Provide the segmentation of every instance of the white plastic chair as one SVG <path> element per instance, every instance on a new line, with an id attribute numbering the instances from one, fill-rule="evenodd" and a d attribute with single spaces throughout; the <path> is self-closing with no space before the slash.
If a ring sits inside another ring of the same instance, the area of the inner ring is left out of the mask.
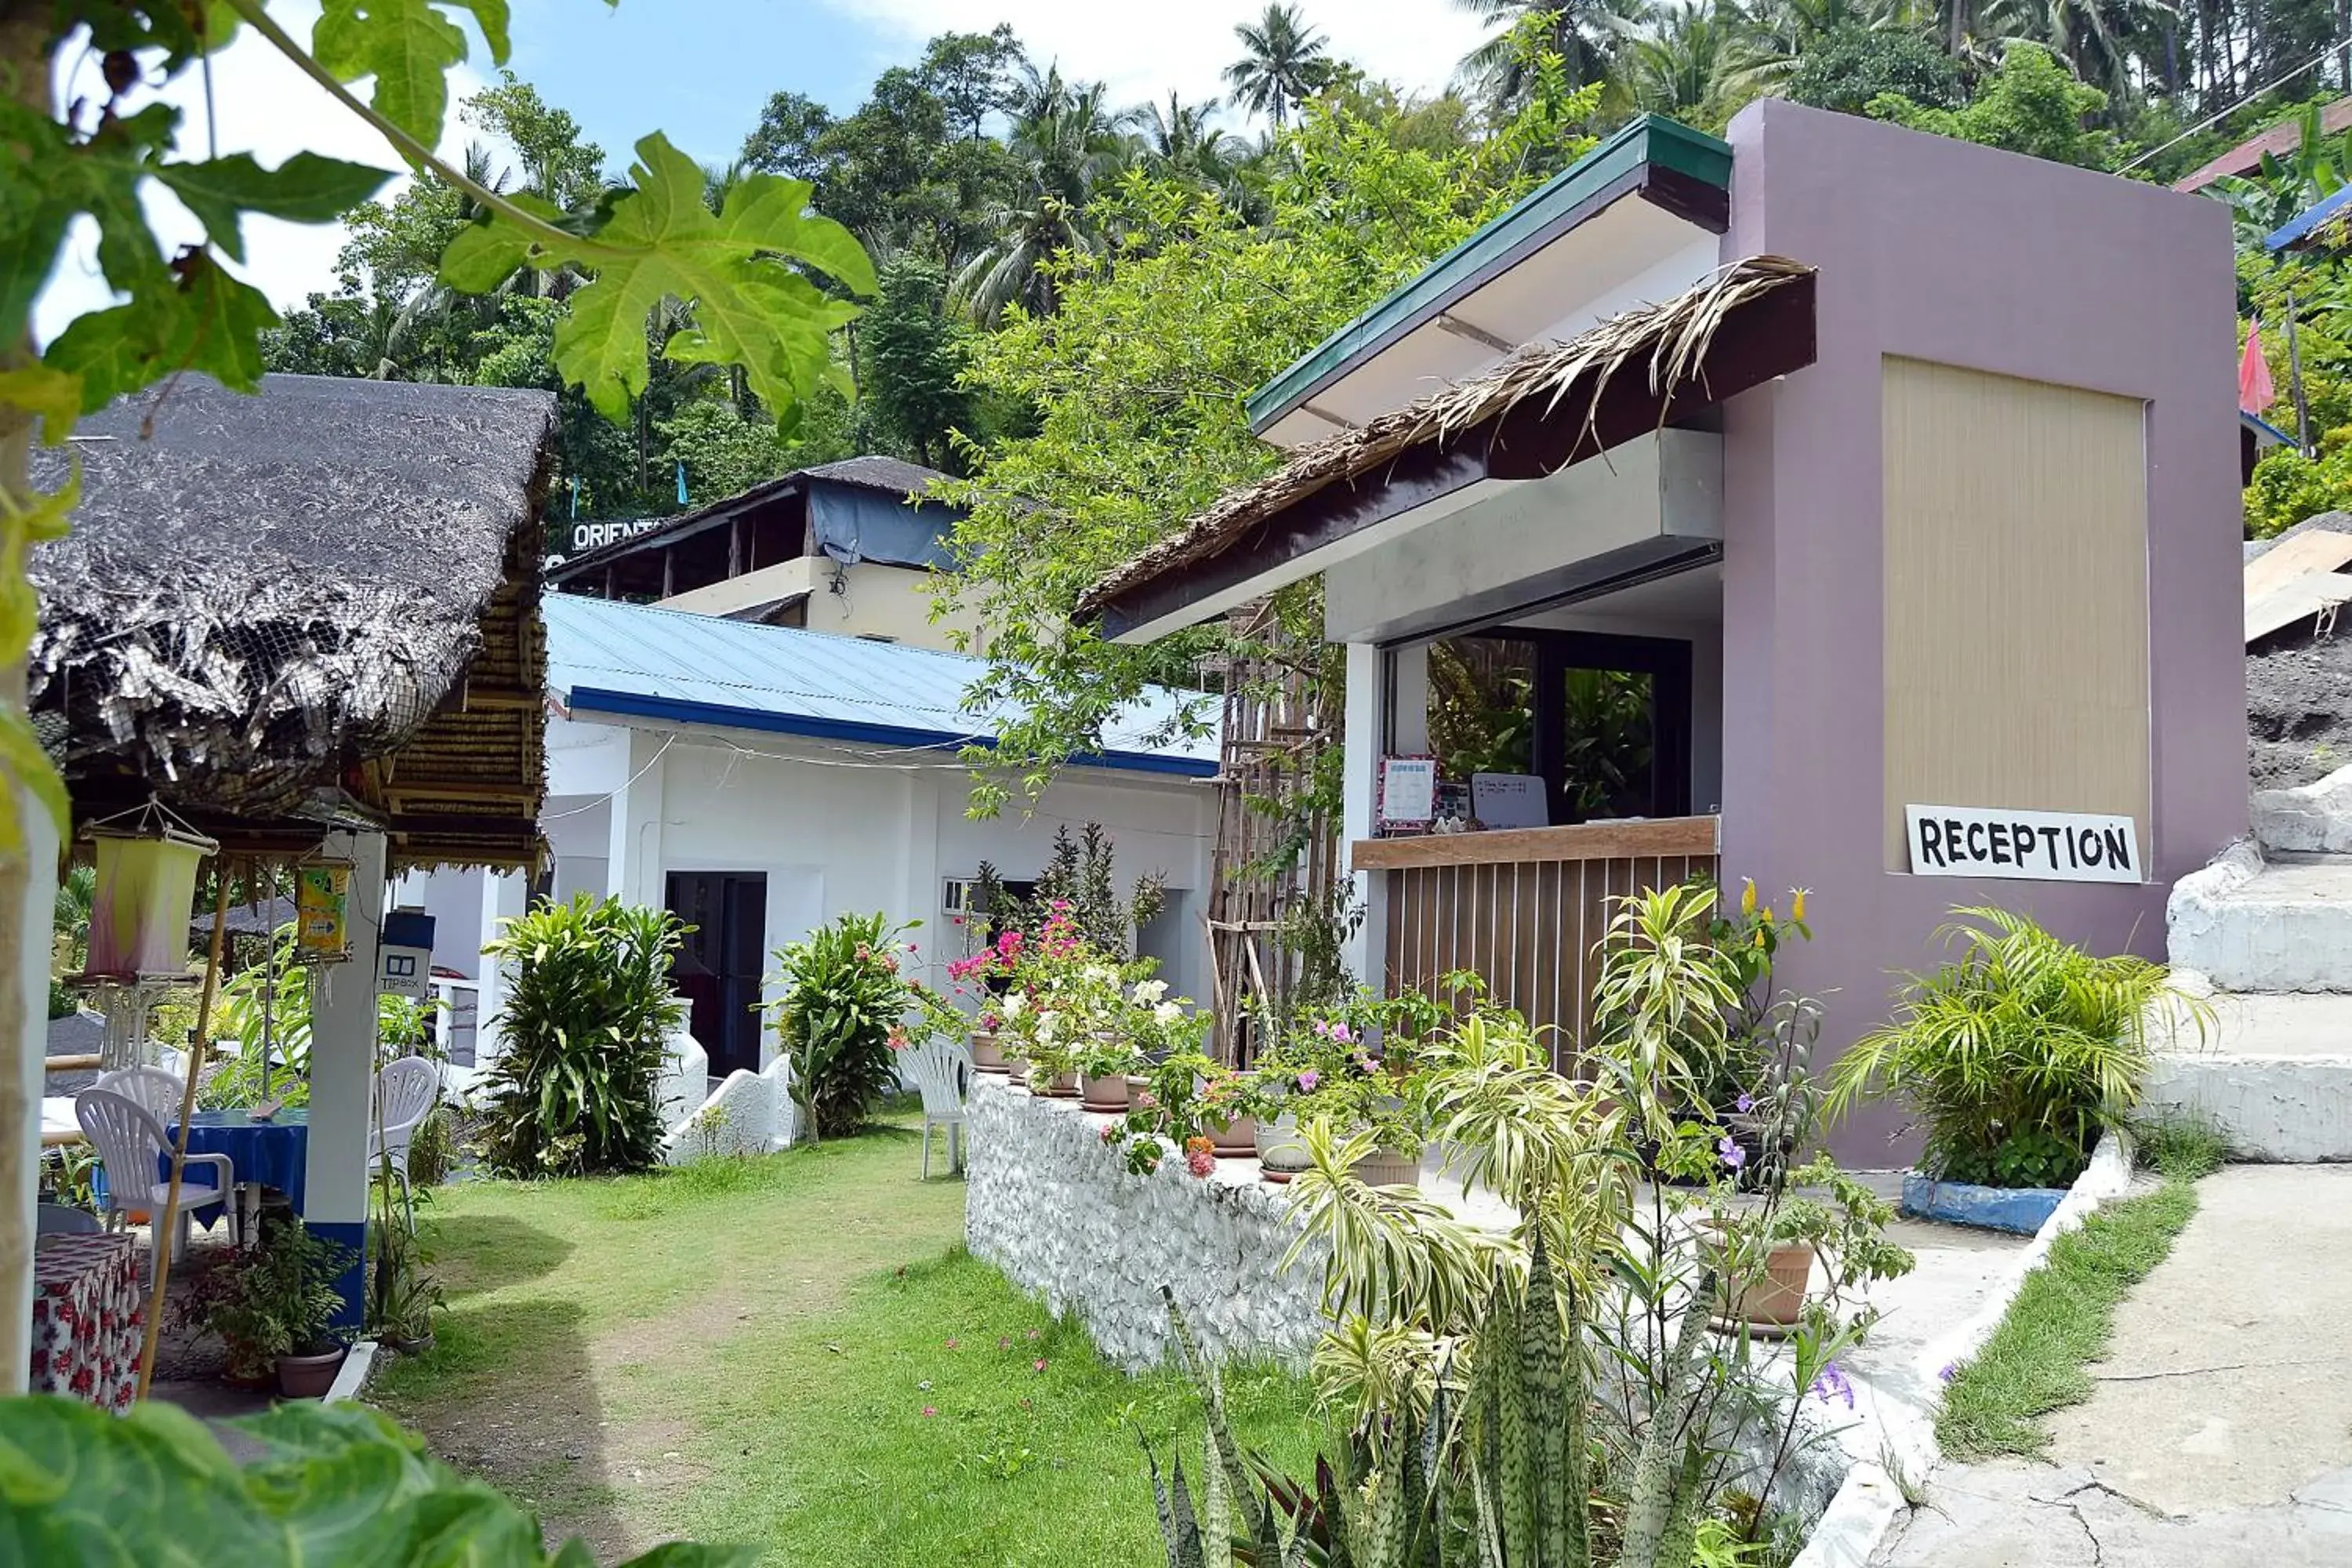
<path id="1" fill-rule="evenodd" d="M 424 1058 L 404 1057 L 389 1063 L 378 1075 L 380 1126 L 372 1132 L 369 1155 L 371 1174 L 387 1164 L 400 1184 L 407 1227 L 413 1235 L 415 1228 L 412 1189 L 407 1168 L 409 1150 L 415 1131 L 439 1098 L 440 1076 L 436 1065 Z"/>
<path id="2" fill-rule="evenodd" d="M 132 1211 L 144 1211 L 159 1221 L 169 1201 L 169 1183 L 156 1180 L 162 1160 L 170 1152 L 162 1123 L 136 1101 L 121 1093 L 92 1088 L 76 1096 L 76 1117 L 107 1173 L 109 1208 L 126 1219 Z M 235 1181 L 232 1160 L 225 1153 L 188 1154 L 185 1168 L 210 1167 L 216 1173 L 215 1184 L 209 1188 L 184 1181 L 172 1247 L 173 1258 L 184 1256 L 192 1211 L 229 1202 Z M 163 1253 L 162 1237 L 155 1237 L 153 1248 L 160 1279 Z M 235 1228 L 235 1210 L 227 1208 L 233 1225 Z"/>
<path id="3" fill-rule="evenodd" d="M 900 1053 L 901 1076 L 915 1086 L 920 1094 L 923 1110 L 923 1143 L 922 1179 L 928 1180 L 932 1131 L 935 1126 L 944 1129 L 951 1171 L 961 1171 L 963 1156 L 962 1133 L 966 1120 L 966 1100 L 973 1068 L 967 1047 L 942 1037 L 933 1037 L 919 1047 Z"/>
<path id="4" fill-rule="evenodd" d="M 140 1066 L 101 1074 L 90 1086 L 130 1098 L 166 1128 L 177 1123 L 184 1099 L 184 1080 L 174 1073 L 157 1067 Z"/>

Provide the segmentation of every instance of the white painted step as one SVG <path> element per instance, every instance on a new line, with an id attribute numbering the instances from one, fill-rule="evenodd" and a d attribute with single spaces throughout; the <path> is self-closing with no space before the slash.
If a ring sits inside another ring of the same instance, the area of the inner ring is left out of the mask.
<path id="1" fill-rule="evenodd" d="M 2174 967 L 2199 972 L 2225 992 L 2352 993 L 2352 855 L 2275 855 L 2267 861 L 2249 844 L 2227 851 L 2210 866 L 2177 883 L 2168 906 L 2168 947 Z"/>
<path id="2" fill-rule="evenodd" d="M 2215 1017 L 2201 1044 L 2192 1032 L 2177 1033 L 2170 1046 L 2158 1054 L 2145 1091 L 2144 1107 L 2151 1112 L 2175 1111 L 2208 1121 L 2225 1132 L 2239 1158 L 2296 1163 L 2352 1161 L 2352 994 L 2223 992 L 2207 996 Z M 2194 975 L 2180 975 L 2185 989 L 2200 990 Z"/>

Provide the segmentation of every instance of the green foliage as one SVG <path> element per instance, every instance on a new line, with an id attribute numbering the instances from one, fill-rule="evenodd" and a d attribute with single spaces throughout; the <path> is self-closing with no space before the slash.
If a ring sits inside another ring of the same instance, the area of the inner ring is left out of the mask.
<path id="1" fill-rule="evenodd" d="M 2251 539 L 2268 539 L 2319 513 L 2352 509 L 2352 425 L 2329 431 L 2320 438 L 2317 458 L 2307 458 L 2291 446 L 2273 447 L 2258 459 L 2245 494 L 2245 530 Z"/>
<path id="2" fill-rule="evenodd" d="M 1060 764 L 1100 743 L 1106 724 L 1154 680 L 1183 679 L 1215 634 L 1191 632 L 1150 649 L 1110 645 L 1069 616 L 1083 589 L 1275 459 L 1247 426 L 1247 395 L 1340 323 L 1526 192 L 1544 160 L 1590 144 L 1562 132 L 1562 119 L 1591 110 L 1591 98 L 1534 104 L 1499 134 L 1469 147 L 1404 148 L 1391 137 L 1392 121 L 1317 105 L 1284 141 L 1255 222 L 1192 180 L 1130 172 L 1097 202 L 1092 221 L 1118 237 L 1110 254 L 1072 248 L 1045 262 L 1056 308 L 1051 316 L 1017 314 L 973 345 L 971 385 L 1009 405 L 1036 409 L 1036 431 L 974 455 L 973 479 L 951 496 L 971 510 L 952 541 L 961 574 L 941 584 L 943 608 L 977 607 L 989 624 L 986 671 L 970 694 L 972 708 L 1019 713 L 999 726 L 994 746 L 967 753 L 979 775 L 972 805 L 982 815 L 1040 792 Z M 1206 705 L 1193 702 L 1177 727 L 1204 733 Z"/>
<path id="3" fill-rule="evenodd" d="M 120 1563 L 180 1561 L 239 1564 L 241 1568 L 421 1568 L 462 1562 L 475 1568 L 582 1568 L 593 1559 L 577 1541 L 551 1554 L 536 1520 L 482 1481 L 462 1478 L 429 1456 L 421 1442 L 366 1405 L 289 1403 L 233 1425 L 262 1446 L 264 1457 L 240 1468 L 204 1424 L 171 1405 L 145 1401 L 121 1418 L 69 1398 L 36 1396 L 0 1400 L 0 1557 L 50 1568 L 111 1568 Z M 757 1552 L 671 1542 L 633 1561 L 637 1568 L 748 1568 Z"/>
<path id="4" fill-rule="evenodd" d="M 2093 168 L 2102 167 L 2114 157 L 2113 134 L 2086 127 L 2085 121 L 2107 107 L 2107 94 L 2078 79 L 2049 48 L 2019 40 L 2006 46 L 2000 64 L 1964 107 L 1952 110 L 1923 105 L 1896 93 L 1883 94 L 1865 104 L 1867 113 L 1915 129 L 2057 162 Z"/>
<path id="5" fill-rule="evenodd" d="M 2130 955 L 2097 958 L 2064 942 L 2029 919 L 1993 908 L 1959 909 L 1942 934 L 1957 955 L 1938 970 L 1908 978 L 1889 1023 L 1866 1035 L 1833 1068 L 1830 1110 L 1843 1111 L 1868 1091 L 1884 1090 L 1900 1096 L 1927 1126 L 1924 1169 L 1937 1178 L 1998 1185 L 2063 1185 L 2082 1170 L 2101 1131 L 2125 1125 L 2150 1061 L 2149 1010 L 2172 1006 L 2201 1033 L 2210 1009 L 2169 991 L 2166 968 Z"/>
<path id="6" fill-rule="evenodd" d="M 903 953 L 912 952 L 900 940 L 913 925 L 894 925 L 881 913 L 867 916 L 845 915 L 776 952 L 785 994 L 774 1006 L 779 1040 L 793 1062 L 794 1085 L 817 1138 L 845 1136 L 867 1120 L 898 1084 L 895 1049 L 905 1041 L 901 1025 L 914 1000 L 900 971 Z"/>
<path id="7" fill-rule="evenodd" d="M 1883 94 L 1897 96 L 1918 110 L 1947 110 L 1958 108 L 1962 99 L 1958 70 L 1952 58 L 1914 33 L 1845 21 L 1811 41 L 1778 88 L 1780 94 L 1798 102 L 1852 114 L 1866 113 L 1869 105 Z"/>
<path id="8" fill-rule="evenodd" d="M 260 1238 L 214 1267 L 202 1279 L 196 1310 L 206 1330 L 220 1336 L 227 1347 L 231 1373 L 249 1376 L 266 1375 L 280 1356 L 316 1352 L 343 1301 L 334 1283 L 354 1258 L 351 1250 L 310 1232 L 299 1219 L 289 1218 L 267 1225 Z"/>
<path id="9" fill-rule="evenodd" d="M 975 399 L 960 383 L 966 363 L 969 327 L 947 312 L 947 278 L 939 264 L 920 256 L 903 254 L 886 264 L 879 274 L 879 297 L 868 314 L 861 336 L 866 397 L 877 433 L 896 449 L 924 464 L 951 470 L 961 465 L 956 440 L 972 433 Z"/>
<path id="10" fill-rule="evenodd" d="M 670 1034 L 683 1024 L 685 1007 L 671 987 L 670 968 L 685 928 L 668 912 L 582 894 L 568 904 L 545 904 L 504 923 L 484 953 L 514 963 L 514 976 L 499 1022 L 505 1048 L 488 1074 L 480 1149 L 493 1172 L 520 1178 L 642 1171 L 656 1163 L 662 1128 L 656 1095 Z"/>

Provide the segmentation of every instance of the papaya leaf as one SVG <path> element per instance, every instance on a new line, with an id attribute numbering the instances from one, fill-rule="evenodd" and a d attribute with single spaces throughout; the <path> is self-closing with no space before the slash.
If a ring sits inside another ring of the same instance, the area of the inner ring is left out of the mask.
<path id="1" fill-rule="evenodd" d="M 265 170 L 250 154 L 242 153 L 204 162 L 163 163 L 154 169 L 156 178 L 174 193 L 205 226 L 213 243 L 233 260 L 244 260 L 240 217 L 247 211 L 298 223 L 329 223 L 375 193 L 391 175 L 388 172 L 305 152 L 290 156 L 276 170 Z"/>
<path id="2" fill-rule="evenodd" d="M 312 54 L 319 64 L 346 84 L 368 76 L 375 79 L 372 102 L 377 112 L 429 147 L 439 142 L 447 107 L 446 70 L 466 59 L 468 50 L 465 32 L 440 11 L 434 0 L 326 0 L 311 39 Z"/>
<path id="3" fill-rule="evenodd" d="M 82 387 L 78 374 L 37 363 L 0 372 L 0 401 L 38 416 L 43 422 L 43 443 L 54 446 L 65 441 L 82 410 Z"/>

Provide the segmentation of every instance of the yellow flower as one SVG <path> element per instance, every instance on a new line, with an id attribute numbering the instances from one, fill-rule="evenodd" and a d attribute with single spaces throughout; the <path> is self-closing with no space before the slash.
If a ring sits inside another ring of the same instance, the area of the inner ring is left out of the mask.
<path id="1" fill-rule="evenodd" d="M 1760 950 L 1765 946 L 1766 939 L 1764 931 L 1759 927 L 1754 934 L 1753 946 Z"/>
<path id="2" fill-rule="evenodd" d="M 1795 890 L 1792 895 L 1792 920 L 1801 922 L 1805 918 L 1806 901 L 1809 890 L 1801 888 Z"/>
<path id="3" fill-rule="evenodd" d="M 1769 927 L 1774 922 L 1775 917 L 1774 911 L 1771 907 L 1768 905 L 1761 910 L 1759 918 L 1762 924 Z"/>
<path id="4" fill-rule="evenodd" d="M 1740 906 L 1743 915 L 1751 916 L 1756 912 L 1758 899 L 1755 883 L 1751 878 L 1744 880 L 1744 886 L 1740 902 Z"/>

